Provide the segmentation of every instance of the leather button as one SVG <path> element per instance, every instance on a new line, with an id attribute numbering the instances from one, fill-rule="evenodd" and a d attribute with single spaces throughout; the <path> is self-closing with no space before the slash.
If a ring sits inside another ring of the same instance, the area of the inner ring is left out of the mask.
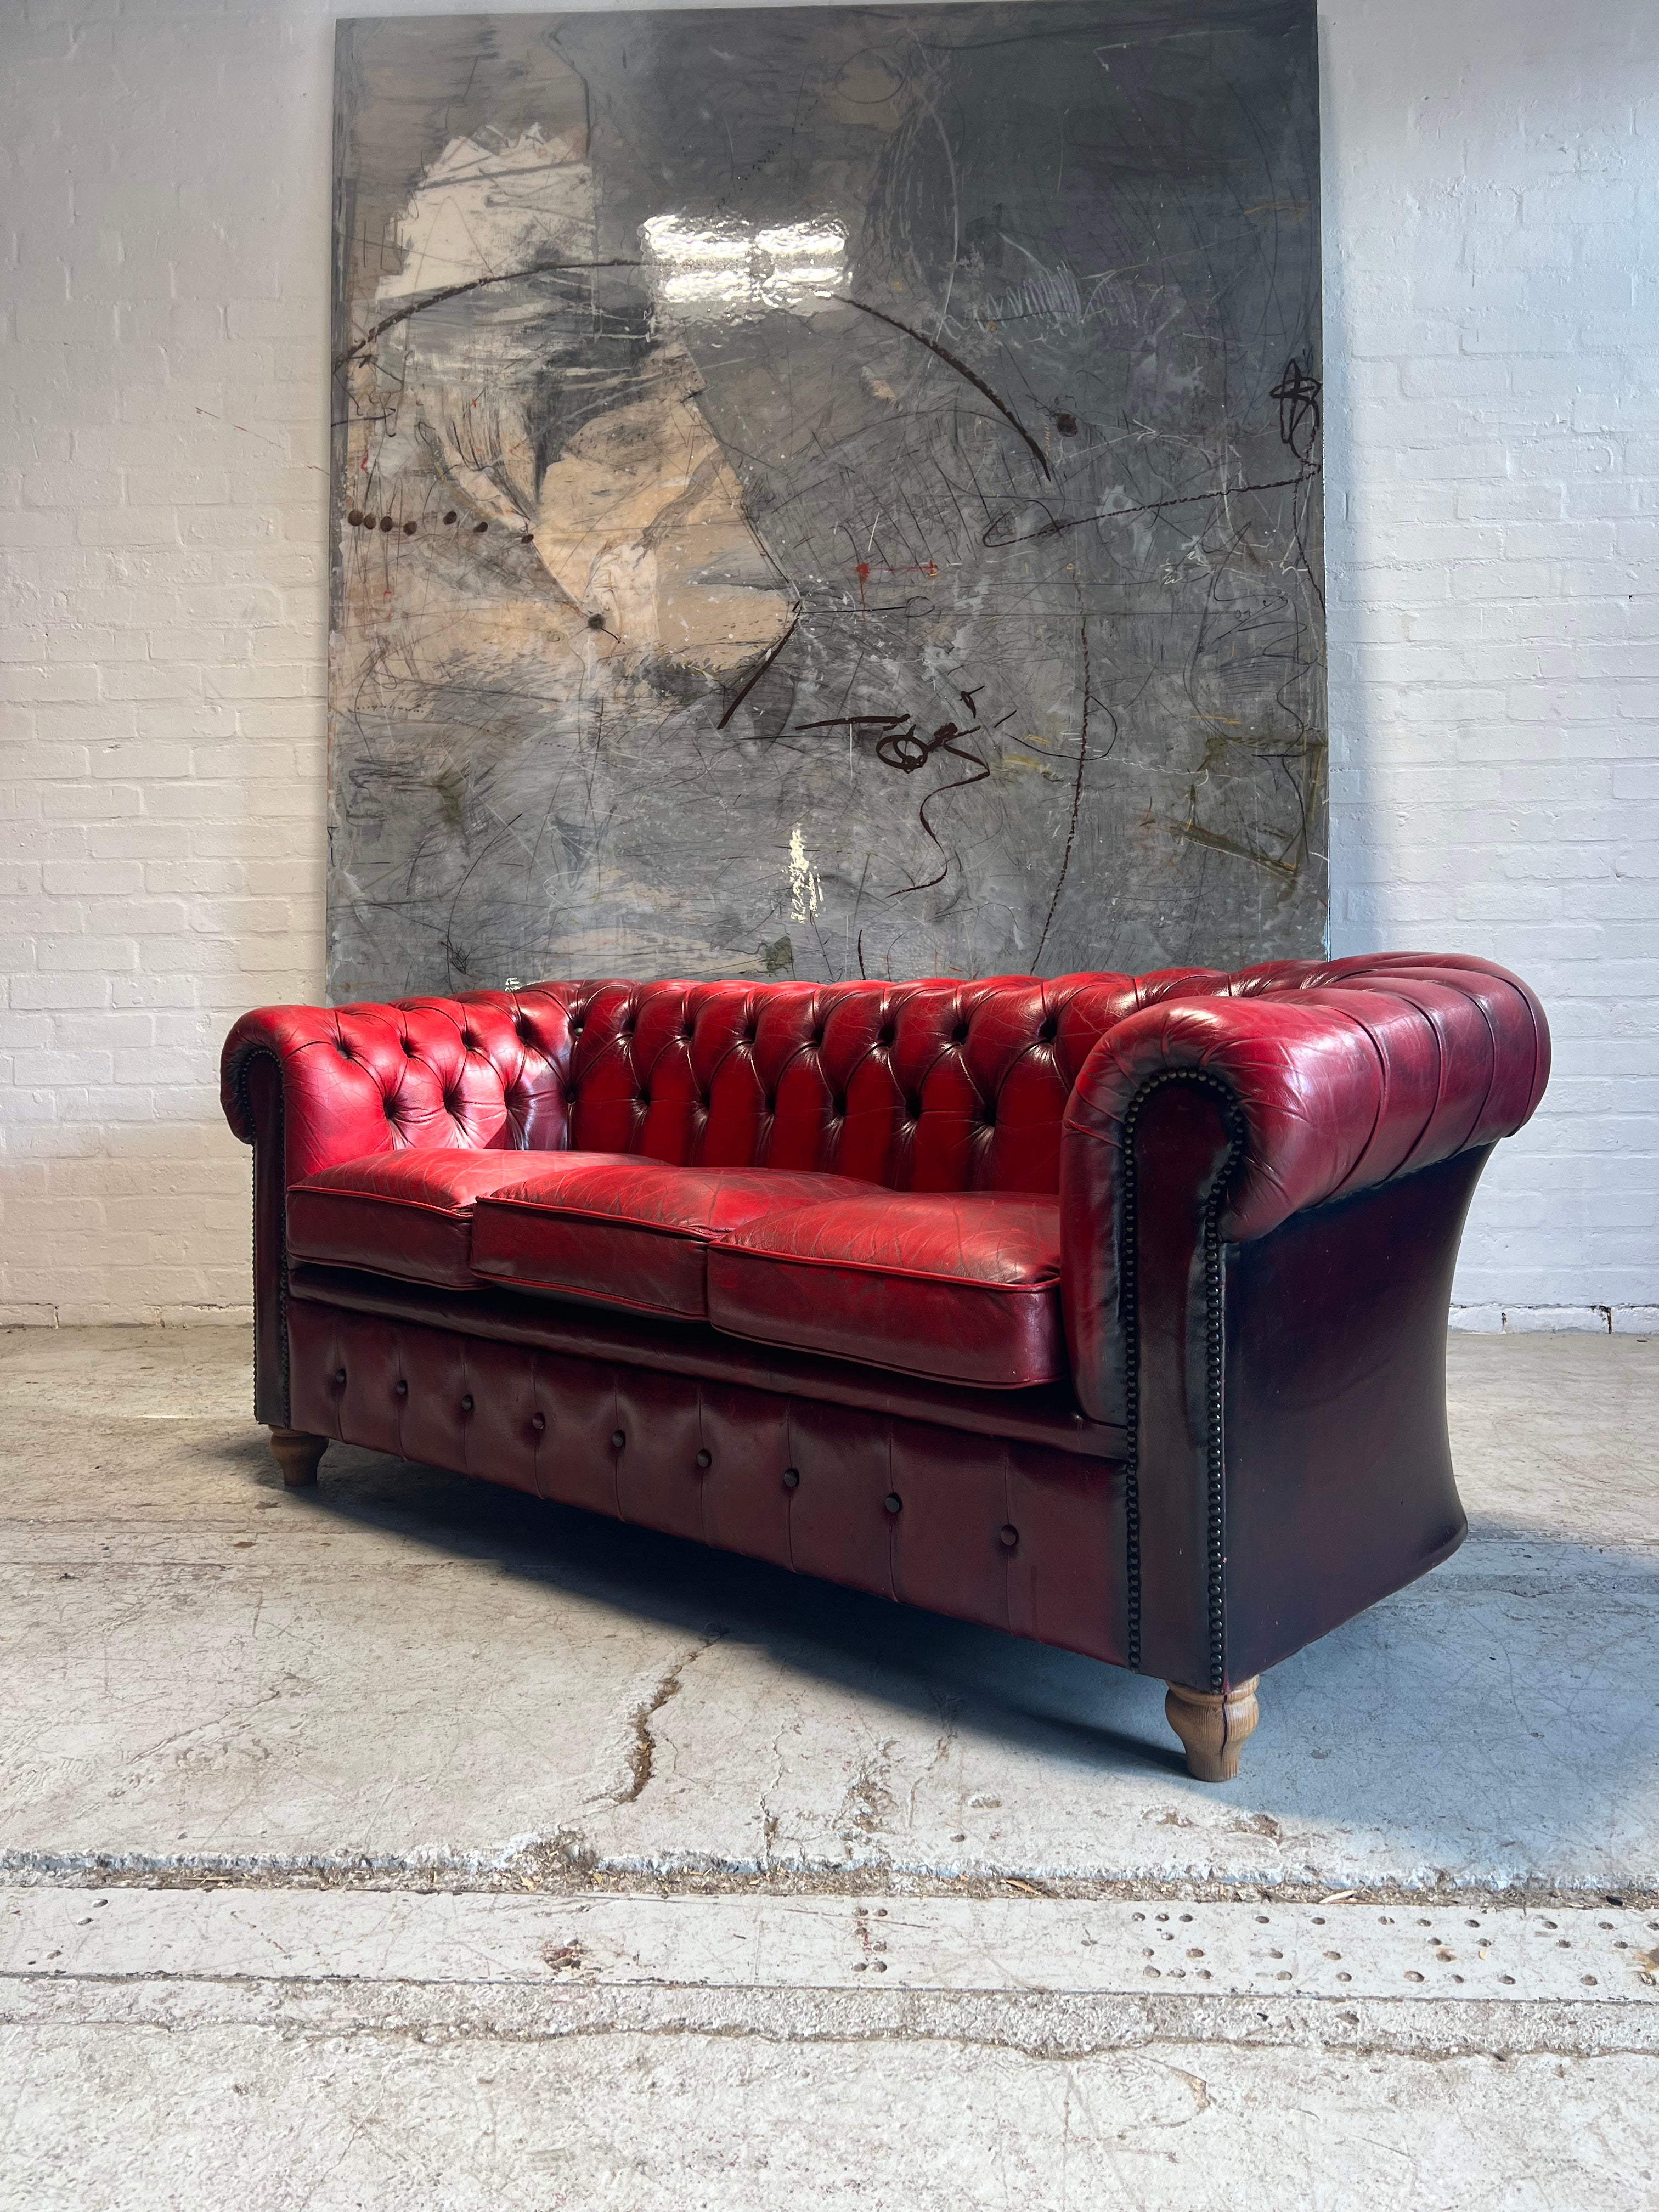
<path id="1" fill-rule="evenodd" d="M 406 1380 L 399 1378 L 394 1385 L 395 1395 L 400 1397 L 407 1397 L 409 1387 Z"/>
<path id="2" fill-rule="evenodd" d="M 783 1471 L 782 1480 L 786 1489 L 793 1491 L 799 1486 L 800 1480 L 799 1470 L 791 1466 Z"/>
<path id="3" fill-rule="evenodd" d="M 532 1415 L 531 1425 L 533 1430 L 538 1433 L 544 1431 L 546 1427 L 546 1418 L 544 1413 L 538 1412 Z"/>
<path id="4" fill-rule="evenodd" d="M 902 1510 L 902 1500 L 899 1494 L 896 1492 L 888 1493 L 884 1502 L 886 1512 L 890 1516 L 896 1516 Z"/>
<path id="5" fill-rule="evenodd" d="M 611 1442 L 612 1449 L 620 1450 L 625 1446 L 625 1433 L 620 1429 L 612 1432 Z"/>
<path id="6" fill-rule="evenodd" d="M 706 1471 L 712 1464 L 712 1454 L 708 1449 L 700 1449 L 696 1456 L 696 1465 L 700 1471 Z"/>
<path id="7" fill-rule="evenodd" d="M 1004 1548 L 1012 1550 L 1018 1544 L 1019 1540 L 1018 1530 L 1012 1524 L 1005 1524 L 999 1532 L 999 1540 Z"/>
<path id="8" fill-rule="evenodd" d="M 466 1413 L 471 1413 L 474 1407 L 474 1401 L 472 1395 L 469 1394 L 463 1396 L 460 1401 L 461 1409 Z"/>
<path id="9" fill-rule="evenodd" d="M 339 1385 L 343 1385 L 347 1379 L 347 1371 L 343 1367 L 336 1370 L 334 1376 L 334 1382 Z"/>

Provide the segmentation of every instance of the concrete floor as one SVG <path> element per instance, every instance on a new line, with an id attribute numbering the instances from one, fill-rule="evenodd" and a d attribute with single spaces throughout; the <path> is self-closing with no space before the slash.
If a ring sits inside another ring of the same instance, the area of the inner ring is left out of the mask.
<path id="1" fill-rule="evenodd" d="M 1659 2203 L 1659 1347 L 1638 1339 L 1455 1338 L 1454 1444 L 1473 1536 L 1446 1568 L 1271 1674 L 1240 1782 L 1215 1790 L 1186 1778 L 1153 1683 L 363 1452 L 331 1448 L 318 1492 L 286 1495 L 249 1413 L 248 1344 L 238 1331 L 17 1332 L 0 1338 L 3 1674 L 0 1674 L 0 2207 L 241 2210 L 770 2208 L 805 2186 L 837 2207 L 1487 2206 L 1580 2212 Z"/>

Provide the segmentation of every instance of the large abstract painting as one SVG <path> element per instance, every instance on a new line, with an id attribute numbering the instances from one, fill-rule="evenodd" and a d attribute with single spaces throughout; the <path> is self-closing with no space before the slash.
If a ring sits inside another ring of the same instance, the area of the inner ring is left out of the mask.
<path id="1" fill-rule="evenodd" d="M 586 975 L 884 977 L 1225 963 L 1320 951 L 1326 908 L 1317 98 L 1313 0 L 1030 0 L 1030 4 L 389 18 L 342 23 L 337 50 L 329 984 L 335 998 Z"/>

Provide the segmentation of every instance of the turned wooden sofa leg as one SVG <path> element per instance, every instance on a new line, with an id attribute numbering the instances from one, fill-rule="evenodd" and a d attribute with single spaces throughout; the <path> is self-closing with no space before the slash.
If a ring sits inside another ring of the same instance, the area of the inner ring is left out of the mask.
<path id="1" fill-rule="evenodd" d="M 284 1485 L 289 1487 L 314 1486 L 318 1480 L 317 1468 L 329 1440 L 305 1432 L 272 1425 L 269 1432 L 271 1449 L 282 1472 Z"/>
<path id="2" fill-rule="evenodd" d="M 1170 1682 L 1167 1686 L 1165 1710 L 1169 1723 L 1185 1747 L 1188 1773 L 1198 1780 L 1214 1783 L 1231 1780 L 1238 1776 L 1241 1747 L 1255 1729 L 1260 1716 L 1256 1693 L 1260 1677 L 1254 1675 L 1224 1692 L 1202 1692 Z"/>

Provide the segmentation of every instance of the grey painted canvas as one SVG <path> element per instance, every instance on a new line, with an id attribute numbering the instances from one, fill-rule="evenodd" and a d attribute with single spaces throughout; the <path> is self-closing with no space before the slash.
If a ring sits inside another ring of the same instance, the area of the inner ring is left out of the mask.
<path id="1" fill-rule="evenodd" d="M 1031 4 L 357 20 L 339 27 L 336 90 L 330 986 L 336 999 L 578 975 L 892 976 L 1240 963 L 1321 951 L 1326 907 L 1316 76 L 1313 0 L 1219 0 L 1200 11 L 1152 0 L 1031 0 Z"/>

